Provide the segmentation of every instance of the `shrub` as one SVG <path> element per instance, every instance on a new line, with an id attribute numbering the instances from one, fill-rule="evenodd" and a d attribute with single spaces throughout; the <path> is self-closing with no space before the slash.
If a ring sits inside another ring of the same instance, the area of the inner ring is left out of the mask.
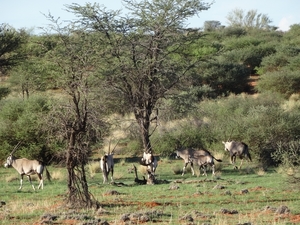
<path id="1" fill-rule="evenodd" d="M 299 139 L 294 141 L 286 142 L 278 142 L 275 150 L 272 155 L 272 157 L 276 162 L 280 163 L 282 169 L 286 175 L 289 175 L 289 179 L 287 179 L 291 182 L 299 182 L 300 180 L 300 143 Z"/>
<path id="2" fill-rule="evenodd" d="M 299 92 L 300 80 L 300 76 L 298 71 L 280 70 L 282 71 L 273 72 L 269 72 L 263 75 L 261 75 L 257 85 L 256 88 L 259 92 L 266 92 L 279 93 L 286 97 L 287 98 L 293 94 Z"/>
<path id="3" fill-rule="evenodd" d="M 288 142 L 295 139 L 299 133 L 300 122 L 299 119 L 300 114 L 298 108 L 297 99 L 291 100 L 294 104 L 287 104 L 287 101 L 283 99 L 278 95 L 262 94 L 258 96 L 240 95 L 233 95 L 226 98 L 222 98 L 212 101 L 213 100 L 202 101 L 198 106 L 197 110 L 194 110 L 187 118 L 176 122 L 173 129 L 169 128 L 164 128 L 165 132 L 158 135 L 157 140 L 163 140 L 167 143 L 170 138 L 169 144 L 174 143 L 174 139 L 187 140 L 184 145 L 188 147 L 198 148 L 202 147 L 215 152 L 224 151 L 224 145 L 220 142 L 229 139 L 246 142 L 249 146 L 253 159 L 257 159 L 261 164 L 265 168 L 271 165 L 277 165 L 271 155 L 275 151 L 276 147 L 275 143 L 279 141 Z"/>
<path id="4" fill-rule="evenodd" d="M 48 162 L 51 157 L 53 150 L 46 145 L 47 141 L 47 135 L 41 128 L 45 126 L 45 121 L 44 119 L 49 110 L 47 97 L 41 96 L 35 96 L 27 100 L 13 99 L 9 99 L 2 102 L 0 113 L 0 119 L 1 123 L 0 130 L 0 146 L 1 150 L 0 157 L 6 157 L 12 150 L 17 143 L 21 141 L 20 149 L 15 153 L 23 157 L 33 158 Z"/>

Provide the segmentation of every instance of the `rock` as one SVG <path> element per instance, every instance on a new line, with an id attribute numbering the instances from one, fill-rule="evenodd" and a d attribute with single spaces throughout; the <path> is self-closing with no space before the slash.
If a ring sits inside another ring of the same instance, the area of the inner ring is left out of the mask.
<path id="1" fill-rule="evenodd" d="M 248 189 L 243 189 L 242 191 L 241 189 L 241 194 L 248 194 L 249 193 Z"/>
<path id="2" fill-rule="evenodd" d="M 175 190 L 179 189 L 179 186 L 177 185 L 171 185 L 169 188 L 169 190 Z"/>
<path id="3" fill-rule="evenodd" d="M 275 212 L 277 214 L 285 214 L 290 212 L 290 210 L 287 206 L 281 205 L 283 206 L 279 206 Z"/>

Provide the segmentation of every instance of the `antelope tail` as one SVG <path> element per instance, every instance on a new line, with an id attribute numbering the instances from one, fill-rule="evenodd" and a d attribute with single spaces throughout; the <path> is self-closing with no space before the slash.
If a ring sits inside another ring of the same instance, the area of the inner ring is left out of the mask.
<path id="1" fill-rule="evenodd" d="M 248 153 L 248 157 L 251 162 L 252 162 L 252 159 L 250 153 Z"/>
<path id="2" fill-rule="evenodd" d="M 46 166 L 45 165 L 46 175 L 47 179 L 50 181 L 51 181 L 51 177 L 52 178 Z"/>
<path id="3" fill-rule="evenodd" d="M 221 162 L 223 161 L 221 159 L 217 159 L 213 156 L 212 156 L 216 161 Z"/>

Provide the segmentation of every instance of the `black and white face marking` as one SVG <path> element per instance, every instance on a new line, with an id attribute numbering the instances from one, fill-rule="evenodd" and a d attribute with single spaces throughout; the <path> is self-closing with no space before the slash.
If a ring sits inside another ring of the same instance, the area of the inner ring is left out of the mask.
<path id="1" fill-rule="evenodd" d="M 12 165 L 13 159 L 12 160 L 12 155 L 10 155 L 7 159 L 6 163 L 4 165 L 6 168 Z"/>

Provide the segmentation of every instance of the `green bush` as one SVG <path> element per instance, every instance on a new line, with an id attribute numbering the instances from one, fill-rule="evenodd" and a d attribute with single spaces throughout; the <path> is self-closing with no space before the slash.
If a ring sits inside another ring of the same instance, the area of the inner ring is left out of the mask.
<path id="1" fill-rule="evenodd" d="M 20 148 L 16 151 L 15 155 L 22 157 L 35 158 L 40 160 L 47 161 L 52 157 L 52 151 L 47 144 L 47 134 L 43 132 L 42 127 L 45 127 L 45 116 L 49 110 L 48 101 L 47 97 L 40 96 L 36 96 L 26 100 L 14 99 L 2 100 L 2 103 L 0 111 L 0 119 L 1 123 L 0 130 L 0 146 L 1 150 L 0 155 L 1 158 L 6 158 L 7 156 L 18 142 L 20 142 Z"/>
<path id="2" fill-rule="evenodd" d="M 257 85 L 256 88 L 259 92 L 266 92 L 279 93 L 283 95 L 283 96 L 287 98 L 291 95 L 299 92 L 300 82 L 300 75 L 298 71 L 282 70 L 281 71 L 271 72 L 261 75 Z"/>
<path id="3" fill-rule="evenodd" d="M 247 83 L 250 72 L 247 67 L 235 62 L 235 60 L 231 59 L 225 59 L 227 60 L 217 62 L 211 61 L 206 63 L 202 63 L 201 69 L 201 73 L 199 75 L 198 80 L 194 78 L 194 84 L 193 88 L 196 87 L 196 88 L 205 84 L 212 89 L 207 93 L 215 93 L 215 96 L 227 95 L 230 93 L 234 93 L 238 94 L 244 92 L 248 87 Z M 198 97 L 200 100 L 203 95 L 199 95 Z"/>
<path id="4" fill-rule="evenodd" d="M 286 142 L 278 142 L 275 150 L 272 155 L 273 160 L 280 164 L 283 169 L 288 176 L 289 174 L 289 178 L 288 181 L 291 182 L 299 182 L 300 180 L 300 143 L 299 139 L 294 141 Z"/>

